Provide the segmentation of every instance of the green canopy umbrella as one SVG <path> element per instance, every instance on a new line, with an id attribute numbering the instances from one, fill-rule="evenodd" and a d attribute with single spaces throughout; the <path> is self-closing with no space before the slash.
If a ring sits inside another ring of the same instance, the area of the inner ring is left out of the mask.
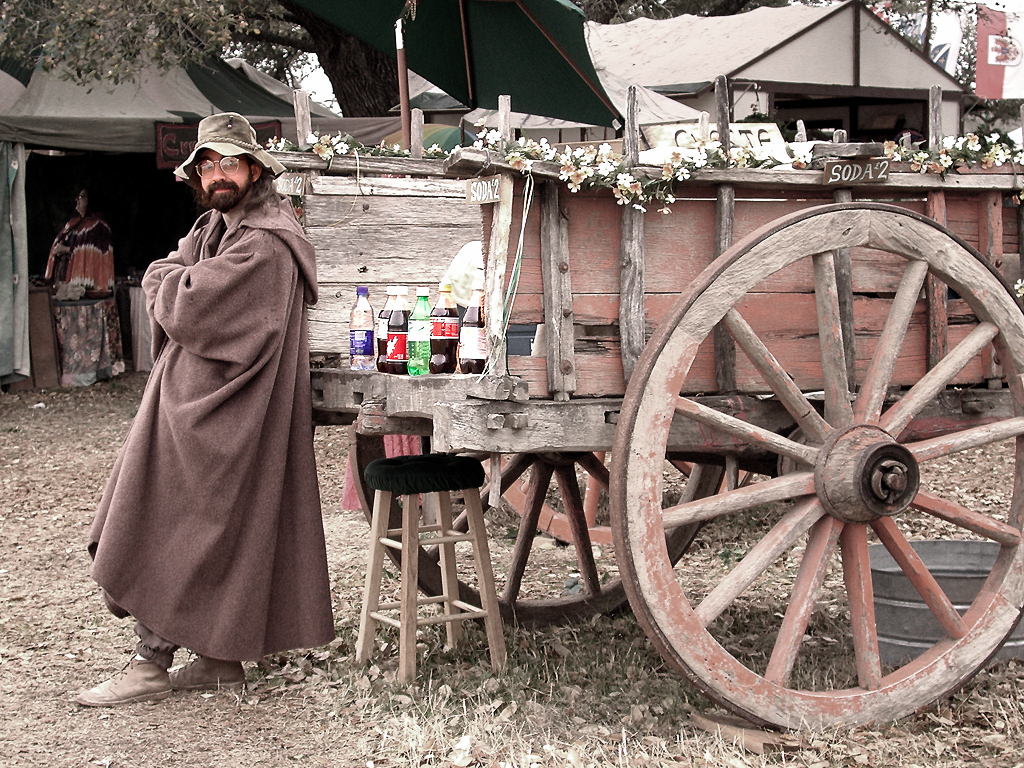
<path id="1" fill-rule="evenodd" d="M 513 110 L 594 125 L 613 126 L 620 115 L 606 95 L 595 72 L 584 36 L 584 14 L 568 0 L 363 0 L 291 0 L 309 11 L 387 54 L 397 56 L 395 22 L 404 15 L 404 46 L 408 67 L 469 107 L 496 109 L 499 95 L 510 95 Z"/>

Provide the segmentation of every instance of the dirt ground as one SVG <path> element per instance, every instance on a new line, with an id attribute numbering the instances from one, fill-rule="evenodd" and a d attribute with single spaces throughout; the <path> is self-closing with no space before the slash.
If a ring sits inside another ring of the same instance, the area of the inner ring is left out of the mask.
<path id="1" fill-rule="evenodd" d="M 687 713 L 709 704 L 666 669 L 630 615 L 598 618 L 581 628 L 555 628 L 542 632 L 510 631 L 510 670 L 500 678 L 487 675 L 479 655 L 443 656 L 416 691 L 395 686 L 393 671 L 353 669 L 352 657 L 363 578 L 367 527 L 360 513 L 339 510 L 348 431 L 340 427 L 318 428 L 315 436 L 338 638 L 329 647 L 275 657 L 247 667 L 248 685 L 244 694 L 179 694 L 161 702 L 108 709 L 83 709 L 72 702 L 76 691 L 102 681 L 125 666 L 134 643 L 130 620 L 117 621 L 102 606 L 96 585 L 89 579 L 85 536 L 113 460 L 134 415 L 145 380 L 144 374 L 131 374 L 86 388 L 1 394 L 0 408 L 0 766 L 139 768 L 143 766 L 302 766 L 469 765 L 527 768 L 534 766 L 800 765 L 821 768 L 850 765 L 955 766 L 971 762 L 1009 768 L 1022 765 L 1021 663 L 1012 661 L 980 676 L 944 707 L 886 726 L 823 736 L 796 754 L 754 756 L 686 727 Z M 952 492 L 965 498 L 1006 494 L 1007 455 L 979 462 L 961 462 Z M 584 747 L 568 747 L 578 737 Z"/>
<path id="2" fill-rule="evenodd" d="M 104 680 L 127 662 L 134 640 L 130 620 L 116 621 L 101 605 L 95 584 L 89 579 L 85 535 L 114 458 L 136 410 L 146 375 L 132 374 L 113 381 L 74 390 L 37 391 L 0 396 L 0 630 L 0 763 L 7 766 L 280 765 L 296 763 L 319 765 L 326 756 L 334 755 L 331 765 L 348 764 L 346 759 L 364 753 L 359 735 L 346 728 L 324 729 L 320 723 L 330 714 L 317 706 L 317 691 L 299 679 L 303 674 L 282 664 L 266 663 L 267 670 L 296 678 L 274 677 L 255 683 L 241 700 L 225 695 L 175 697 L 156 705 L 135 705 L 125 709 L 84 709 L 72 703 L 75 692 Z M 342 622 L 358 622 L 358 576 L 365 558 L 366 524 L 356 513 L 339 513 L 345 435 L 341 428 L 318 429 L 316 436 L 334 589 Z"/>

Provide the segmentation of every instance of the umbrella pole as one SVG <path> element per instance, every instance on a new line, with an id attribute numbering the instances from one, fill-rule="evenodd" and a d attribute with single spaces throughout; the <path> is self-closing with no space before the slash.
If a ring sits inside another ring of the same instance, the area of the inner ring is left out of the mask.
<path id="1" fill-rule="evenodd" d="M 398 65 L 398 77 L 403 144 L 406 149 L 411 149 L 411 115 L 407 64 L 402 31 L 402 21 L 400 17 L 395 24 L 397 61 Z"/>

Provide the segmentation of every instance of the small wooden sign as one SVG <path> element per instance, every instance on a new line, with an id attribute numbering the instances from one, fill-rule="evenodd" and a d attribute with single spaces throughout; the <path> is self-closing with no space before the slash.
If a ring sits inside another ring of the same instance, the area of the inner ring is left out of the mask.
<path id="1" fill-rule="evenodd" d="M 885 158 L 865 158 L 867 159 L 843 160 L 832 160 L 824 162 L 823 173 L 823 180 L 825 185 L 837 185 L 860 184 L 888 180 L 890 160 Z"/>
<path id="2" fill-rule="evenodd" d="M 495 176 L 470 179 L 466 180 L 466 202 L 470 204 L 484 204 L 495 203 L 499 201 L 500 175 Z"/>
<path id="3" fill-rule="evenodd" d="M 198 123 L 190 124 L 156 122 L 156 159 L 157 167 L 163 169 L 174 169 L 188 157 L 198 142 Z M 281 122 L 275 120 L 251 124 L 257 135 L 258 142 L 264 146 L 269 139 L 281 139 Z"/>

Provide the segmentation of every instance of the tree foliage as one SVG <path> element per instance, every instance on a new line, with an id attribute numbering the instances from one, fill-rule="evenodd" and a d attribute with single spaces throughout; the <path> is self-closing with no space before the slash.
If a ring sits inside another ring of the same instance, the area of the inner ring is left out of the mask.
<path id="1" fill-rule="evenodd" d="M 349 116 L 384 115 L 398 100 L 398 86 L 394 60 L 325 22 L 289 0 L 7 0 L 0 1 L 0 56 L 17 59 L 29 68 L 41 59 L 44 68 L 58 67 L 76 82 L 85 83 L 98 78 L 118 82 L 130 78 L 147 62 L 166 68 L 188 61 L 200 61 L 212 56 L 238 55 L 292 86 L 297 85 L 300 74 L 319 63 L 329 78 L 342 111 Z M 618 23 L 641 17 L 666 18 L 684 14 L 707 16 L 731 15 L 762 6 L 784 6 L 788 0 L 575 0 L 590 21 Z M 873 6 L 915 45 L 922 45 L 910 32 L 928 0 L 879 0 Z M 974 80 L 973 26 L 962 48 L 957 77 L 967 84 Z M 932 0 L 933 11 L 955 10 L 971 25 L 973 0 Z M 821 4 L 827 0 L 800 0 L 808 4 Z"/>

